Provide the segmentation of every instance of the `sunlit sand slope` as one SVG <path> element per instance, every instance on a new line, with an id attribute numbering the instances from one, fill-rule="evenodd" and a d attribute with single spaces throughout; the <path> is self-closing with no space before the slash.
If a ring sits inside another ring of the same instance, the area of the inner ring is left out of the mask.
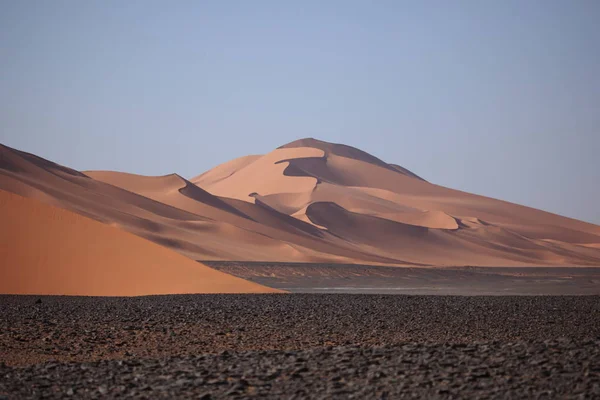
<path id="1" fill-rule="evenodd" d="M 5 191 L 0 191 L 0 218 L 2 225 L 0 232 L 0 293 L 11 294 L 42 294 L 120 296 L 187 293 L 267 293 L 275 290 L 217 271 L 163 247 L 129 233 L 60 208 L 55 207 Z"/>

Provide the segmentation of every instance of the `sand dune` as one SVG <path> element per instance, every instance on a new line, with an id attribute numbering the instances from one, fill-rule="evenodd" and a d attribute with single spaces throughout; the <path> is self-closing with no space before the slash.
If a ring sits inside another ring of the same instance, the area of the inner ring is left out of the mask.
<path id="1" fill-rule="evenodd" d="M 62 170 L 56 165 L 33 155 L 2 146 L 0 152 L 4 167 L 0 171 L 0 188 L 62 207 L 116 227 L 121 228 L 167 247 L 195 260 L 259 260 L 274 261 L 290 259 L 301 261 L 333 262 L 360 259 L 375 263 L 391 261 L 375 255 L 363 254 L 338 238 L 322 239 L 327 235 L 309 224 L 263 206 L 233 199 L 215 197 L 175 174 L 162 177 L 148 177 L 117 172 L 89 172 L 95 179 L 72 170 Z"/>
<path id="2" fill-rule="evenodd" d="M 367 253 L 391 258 L 399 262 L 425 263 L 433 265 L 472 264 L 480 265 L 597 264 L 599 255 L 580 251 L 564 252 L 564 246 L 551 248 L 541 241 L 551 239 L 566 243 L 576 243 L 594 251 L 600 239 L 600 228 L 594 225 L 502 201 L 453 190 L 429 183 L 404 168 L 384 162 L 357 149 L 311 139 L 303 139 L 284 146 L 260 159 L 254 158 L 250 165 L 237 170 L 234 176 L 245 176 L 246 185 L 229 178 L 220 179 L 218 185 L 208 184 L 204 188 L 215 194 L 251 201 L 249 197 L 278 211 L 304 221 L 345 240 Z M 429 229 L 428 239 L 415 244 L 415 232 L 405 235 L 396 230 L 383 231 L 380 220 Z M 329 203 L 328 214 L 337 216 L 324 219 L 312 217 L 306 213 L 320 203 Z M 352 226 L 341 228 L 340 224 L 347 219 L 333 210 L 342 210 L 349 215 L 366 217 L 359 222 L 354 217 Z M 298 150 L 298 156 L 285 158 L 277 153 L 281 150 L 290 148 Z M 309 157 L 309 149 L 323 150 L 324 156 Z M 305 178 L 314 178 L 314 185 L 301 185 Z M 282 171 L 274 166 L 287 162 L 287 167 Z M 368 237 L 355 236 L 369 231 Z M 270 178 L 251 180 L 250 176 Z M 299 184 L 289 191 L 293 181 Z M 443 243 L 437 239 L 441 234 L 444 238 Z M 277 179 L 270 179 L 272 173 Z"/>
<path id="3" fill-rule="evenodd" d="M 0 148 L 0 188 L 76 212 L 150 240 L 194 260 L 279 261 L 404 265 L 453 266 L 600 265 L 600 226 L 502 201 L 454 190 L 427 182 L 412 172 L 395 164 L 389 164 L 356 148 L 310 139 L 303 139 L 283 146 L 265 155 L 242 157 L 220 165 L 190 180 L 175 174 L 153 177 L 108 171 L 77 172 L 32 155 L 5 147 Z"/>
<path id="4" fill-rule="evenodd" d="M 0 293 L 19 294 L 50 294 L 120 296 L 180 293 L 263 293 L 275 290 L 222 273 L 134 235 L 65 210 L 51 206 L 4 191 L 0 191 L 0 213 L 2 224 L 0 232 Z"/>

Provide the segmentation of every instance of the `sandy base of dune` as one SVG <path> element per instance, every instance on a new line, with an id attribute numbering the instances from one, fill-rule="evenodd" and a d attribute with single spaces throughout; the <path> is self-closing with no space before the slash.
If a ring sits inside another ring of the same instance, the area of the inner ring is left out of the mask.
<path id="1" fill-rule="evenodd" d="M 0 396 L 7 398 L 199 398 L 398 398 L 594 398 L 600 395 L 599 296 L 482 297 L 290 294 L 286 295 L 193 295 L 110 298 L 0 296 Z"/>

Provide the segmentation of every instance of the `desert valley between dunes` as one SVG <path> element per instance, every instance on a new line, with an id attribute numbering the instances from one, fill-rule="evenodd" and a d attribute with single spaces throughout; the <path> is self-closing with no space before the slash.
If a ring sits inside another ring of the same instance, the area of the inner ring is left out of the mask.
<path id="1" fill-rule="evenodd" d="M 389 164 L 356 148 L 304 138 L 278 148 L 265 155 L 250 155 L 229 161 L 188 180 L 176 174 L 154 177 L 107 171 L 78 171 L 6 146 L 0 148 L 0 199 L 3 225 L 2 234 L 0 289 L 2 293 L 113 295 L 220 292 L 268 292 L 277 290 L 220 273 L 197 262 L 286 262 L 421 267 L 600 266 L 600 226 L 510 203 L 438 186 L 397 165 Z"/>

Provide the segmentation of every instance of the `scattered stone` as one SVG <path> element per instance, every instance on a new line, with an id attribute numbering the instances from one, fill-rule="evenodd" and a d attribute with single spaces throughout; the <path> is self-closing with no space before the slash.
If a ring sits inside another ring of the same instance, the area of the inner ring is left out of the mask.
<path id="1" fill-rule="evenodd" d="M 127 298 L 44 297 L 44 307 L 30 307 L 37 297 L 0 295 L 0 399 L 60 398 L 67 396 L 85 399 L 110 397 L 129 398 L 313 398 L 597 398 L 600 394 L 600 297 L 474 297 L 355 295 L 186 295 Z M 177 332 L 176 337 L 164 333 Z"/>

